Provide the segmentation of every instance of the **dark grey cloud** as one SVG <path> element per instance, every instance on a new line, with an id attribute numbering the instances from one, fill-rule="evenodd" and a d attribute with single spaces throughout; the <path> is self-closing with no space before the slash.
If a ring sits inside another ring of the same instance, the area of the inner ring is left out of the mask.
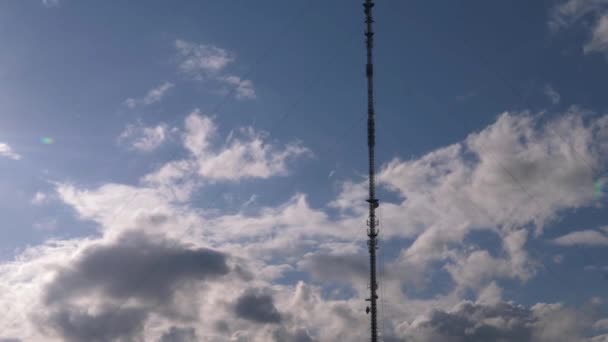
<path id="1" fill-rule="evenodd" d="M 489 341 L 504 342 L 568 342 L 583 341 L 582 332 L 586 319 L 584 314 L 558 306 L 540 304 L 541 307 L 528 308 L 504 302 L 491 305 L 485 305 L 468 302 L 463 302 L 453 310 L 449 311 L 435 310 L 425 320 L 419 320 L 408 328 L 406 336 L 400 336 L 408 341 L 415 342 L 485 342 Z"/>
<path id="2" fill-rule="evenodd" d="M 214 250 L 189 246 L 157 236 L 152 236 L 139 232 L 133 232 L 123 236 L 111 244 L 99 244 L 89 247 L 68 267 L 59 270 L 56 276 L 45 288 L 43 296 L 46 307 L 39 313 L 34 313 L 33 317 L 43 330 L 53 332 L 66 341 L 133 341 L 139 335 L 150 313 L 154 312 L 175 318 L 176 312 L 171 309 L 175 292 L 188 283 L 209 281 L 230 273 L 226 255 Z M 89 307 L 75 306 L 75 299 L 94 299 L 108 304 L 97 309 L 92 314 Z M 174 330 L 174 336 L 187 336 L 188 331 Z M 167 336 L 172 337 L 170 330 Z"/>
<path id="3" fill-rule="evenodd" d="M 447 341 L 477 342 L 496 341 L 517 341 L 522 342 L 531 341 L 532 335 L 532 320 L 528 310 L 512 306 L 508 304 L 504 304 L 494 307 L 479 306 L 472 304 L 462 306 L 461 310 L 454 312 L 434 311 L 428 321 L 421 325 L 420 328 L 431 330 L 436 334 L 441 336 Z M 496 326 L 482 322 L 489 319 L 509 320 L 510 324 L 506 326 Z"/>
<path id="4" fill-rule="evenodd" d="M 134 297 L 151 301 L 156 301 L 160 304 L 172 298 L 175 287 L 186 281 L 203 280 L 227 274 L 229 270 L 225 254 L 209 249 L 191 249 L 187 246 L 155 236 L 150 236 L 140 233 L 130 233 L 120 238 L 116 244 L 93 246 L 84 251 L 82 256 L 71 266 L 59 272 L 57 276 L 47 288 L 45 294 L 46 304 L 52 304 L 73 297 L 99 291 L 112 298 L 123 299 Z"/>
<path id="5" fill-rule="evenodd" d="M 168 215 L 160 214 L 152 214 L 138 219 L 138 222 L 143 225 L 160 226 L 168 222 L 170 218 Z"/>
<path id="6" fill-rule="evenodd" d="M 495 341 L 519 341 L 524 342 L 531 341 L 534 320 L 528 309 L 505 303 L 501 303 L 491 306 L 478 305 L 471 303 L 464 303 L 454 312 L 434 311 L 426 321 L 418 325 L 418 329 L 425 330 L 435 336 L 439 336 L 447 341 L 470 342 Z M 493 319 L 510 322 L 507 326 L 492 325 L 483 322 Z"/>
<path id="7" fill-rule="evenodd" d="M 22 340 L 21 339 L 13 338 L 0 338 L 0 342 L 22 342 Z"/>
<path id="8" fill-rule="evenodd" d="M 248 291 L 238 298 L 234 309 L 238 317 L 257 323 L 280 323 L 282 319 L 282 316 L 276 308 L 272 296 L 254 291 Z"/>
<path id="9" fill-rule="evenodd" d="M 66 307 L 62 307 L 48 315 L 44 326 L 51 329 L 60 335 L 62 340 L 72 342 L 82 342 L 89 341 L 93 342 L 122 341 L 132 341 L 141 333 L 148 314 L 145 308 L 115 308 L 108 307 L 97 314 L 88 313 L 86 308 Z"/>
<path id="10" fill-rule="evenodd" d="M 364 255 L 326 255 L 320 254 L 309 257 L 303 264 L 304 268 L 315 278 L 321 280 L 329 280 L 350 283 L 358 280 L 367 279 L 369 271 L 368 262 Z"/>
<path id="11" fill-rule="evenodd" d="M 220 333 L 225 333 L 223 334 L 230 332 L 230 328 L 229 324 L 225 321 L 224 320 L 220 320 L 215 323 L 215 327 L 216 331 Z"/>
<path id="12" fill-rule="evenodd" d="M 319 341 L 311 337 L 306 329 L 297 329 L 294 331 L 289 331 L 283 328 L 279 328 L 273 333 L 273 337 L 276 342 L 314 342 Z"/>
<path id="13" fill-rule="evenodd" d="M 362 313 L 360 312 L 364 312 L 363 309 L 359 312 L 353 312 L 352 308 L 347 305 L 348 304 L 342 303 L 336 303 L 331 307 L 332 315 L 346 322 L 353 322 L 357 321 L 357 319 L 356 315 Z"/>
<path id="14" fill-rule="evenodd" d="M 197 342 L 198 340 L 195 329 L 191 327 L 171 327 L 168 331 L 163 334 L 159 342 Z"/>

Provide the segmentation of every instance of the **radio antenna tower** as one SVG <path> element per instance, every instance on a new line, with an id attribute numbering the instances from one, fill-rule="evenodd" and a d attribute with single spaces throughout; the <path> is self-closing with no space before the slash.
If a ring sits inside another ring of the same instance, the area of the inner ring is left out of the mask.
<path id="1" fill-rule="evenodd" d="M 369 198 L 366 200 L 369 205 L 369 217 L 367 223 L 368 227 L 367 231 L 370 262 L 370 281 L 369 285 L 370 293 L 370 298 L 366 299 L 370 304 L 365 311 L 369 314 L 371 311 L 371 342 L 378 342 L 377 313 L 377 301 L 378 297 L 377 293 L 378 285 L 376 279 L 376 251 L 378 247 L 377 243 L 378 229 L 377 231 L 378 220 L 376 219 L 375 210 L 380 205 L 375 196 L 375 171 L 374 160 L 375 132 L 373 88 L 373 61 L 372 56 L 373 42 L 372 11 L 374 4 L 372 0 L 365 0 L 364 5 L 366 29 L 365 34 L 366 38 L 367 60 L 366 68 L 368 111 L 367 127 L 368 143 L 369 175 Z"/>

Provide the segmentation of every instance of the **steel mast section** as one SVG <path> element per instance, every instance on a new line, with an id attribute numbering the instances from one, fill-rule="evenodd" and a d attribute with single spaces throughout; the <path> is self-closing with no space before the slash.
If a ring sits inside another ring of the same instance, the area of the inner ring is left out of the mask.
<path id="1" fill-rule="evenodd" d="M 380 205 L 375 196 L 375 168 L 374 161 L 375 135 L 373 77 L 373 56 L 372 52 L 374 35 L 372 26 L 373 22 L 372 15 L 372 11 L 374 4 L 372 0 L 365 0 L 363 5 L 366 18 L 365 22 L 366 26 L 365 34 L 366 38 L 367 60 L 366 68 L 367 88 L 367 106 L 368 116 L 367 123 L 369 174 L 369 196 L 367 200 L 369 207 L 369 217 L 367 223 L 368 227 L 367 231 L 369 256 L 370 262 L 370 280 L 369 284 L 370 298 L 365 300 L 370 302 L 370 306 L 367 307 L 366 312 L 371 314 L 371 342 L 378 342 L 377 307 L 377 301 L 378 297 L 377 292 L 378 286 L 376 278 L 376 251 L 378 247 L 377 242 L 378 231 L 377 229 L 378 221 L 376 217 L 375 210 Z"/>

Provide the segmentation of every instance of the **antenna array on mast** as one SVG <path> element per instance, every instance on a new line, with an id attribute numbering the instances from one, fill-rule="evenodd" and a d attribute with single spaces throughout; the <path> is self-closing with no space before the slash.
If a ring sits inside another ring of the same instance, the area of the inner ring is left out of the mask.
<path id="1" fill-rule="evenodd" d="M 368 96 L 368 117 L 367 124 L 368 146 L 369 172 L 369 197 L 367 201 L 369 205 L 369 216 L 367 224 L 368 247 L 370 260 L 370 281 L 369 285 L 370 293 L 370 298 L 366 299 L 370 304 L 366 311 L 371 314 L 371 342 L 378 342 L 377 315 L 377 301 L 378 297 L 377 293 L 378 285 L 376 279 L 376 257 L 378 229 L 377 231 L 378 221 L 375 214 L 375 210 L 380 205 L 375 196 L 375 170 L 374 161 L 375 133 L 373 87 L 373 57 L 372 52 L 373 46 L 372 9 L 374 6 L 373 0 L 365 0 L 364 5 L 366 29 L 365 34 L 366 38 L 367 58 L 366 71 Z"/>

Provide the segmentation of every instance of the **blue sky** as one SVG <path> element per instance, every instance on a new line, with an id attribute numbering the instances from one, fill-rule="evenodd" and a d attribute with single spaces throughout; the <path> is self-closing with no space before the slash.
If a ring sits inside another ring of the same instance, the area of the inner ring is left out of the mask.
<path id="1" fill-rule="evenodd" d="M 32 0 L 0 2 L 0 232 L 0 305 L 8 311 L 0 320 L 0 341 L 309 341 L 356 340 L 366 337 L 365 174 L 366 170 L 364 48 L 362 5 L 343 1 L 322 2 L 116 1 Z M 608 251 L 608 218 L 603 187 L 608 173 L 608 100 L 604 95 L 608 53 L 608 2 L 601 0 L 445 3 L 436 1 L 383 2 L 375 5 L 375 71 L 381 232 L 381 313 L 384 341 L 573 341 L 608 342 Z"/>

